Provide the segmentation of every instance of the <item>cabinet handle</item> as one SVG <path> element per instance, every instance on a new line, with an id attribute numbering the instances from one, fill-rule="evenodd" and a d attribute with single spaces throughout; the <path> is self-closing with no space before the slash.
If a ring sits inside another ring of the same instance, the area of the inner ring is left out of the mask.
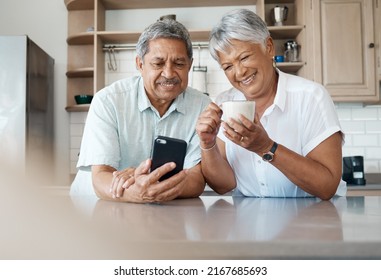
<path id="1" fill-rule="evenodd" d="M 370 43 L 369 46 L 369 48 L 374 48 L 375 46 L 375 44 L 374 43 Z"/>

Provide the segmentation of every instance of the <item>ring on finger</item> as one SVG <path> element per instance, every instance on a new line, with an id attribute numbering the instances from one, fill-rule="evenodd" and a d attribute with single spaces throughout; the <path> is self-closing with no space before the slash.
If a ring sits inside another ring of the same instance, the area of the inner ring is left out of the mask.
<path id="1" fill-rule="evenodd" d="M 244 138 L 244 136 L 241 136 L 240 141 L 241 142 L 243 142 Z"/>

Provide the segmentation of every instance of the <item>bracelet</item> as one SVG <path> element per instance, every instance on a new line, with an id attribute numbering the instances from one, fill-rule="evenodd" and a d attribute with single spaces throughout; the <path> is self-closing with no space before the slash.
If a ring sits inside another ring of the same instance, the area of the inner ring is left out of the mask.
<path id="1" fill-rule="evenodd" d="M 209 151 L 213 149 L 216 145 L 216 141 L 213 146 L 209 148 L 202 148 L 200 144 L 200 149 L 203 151 Z"/>

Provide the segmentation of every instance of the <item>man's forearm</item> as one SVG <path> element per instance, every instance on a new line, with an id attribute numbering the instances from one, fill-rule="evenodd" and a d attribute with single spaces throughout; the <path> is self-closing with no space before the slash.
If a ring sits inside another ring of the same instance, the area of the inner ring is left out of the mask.
<path id="1" fill-rule="evenodd" d="M 113 168 L 109 167 L 95 168 L 93 166 L 92 171 L 92 175 L 93 187 L 96 194 L 99 198 L 107 200 L 111 200 L 113 199 L 113 195 L 110 191 L 111 184 L 113 179 L 113 175 L 112 173 L 116 170 Z"/>

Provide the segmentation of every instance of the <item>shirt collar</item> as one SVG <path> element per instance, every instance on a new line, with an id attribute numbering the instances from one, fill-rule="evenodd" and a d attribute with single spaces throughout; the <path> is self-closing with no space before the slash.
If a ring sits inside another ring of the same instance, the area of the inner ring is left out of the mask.
<path id="1" fill-rule="evenodd" d="M 140 112 L 142 112 L 150 107 L 153 111 L 157 111 L 156 110 L 152 105 L 147 95 L 144 86 L 143 79 L 141 76 L 139 80 L 138 93 L 138 108 Z M 184 114 L 186 113 L 185 98 L 184 96 L 186 91 L 184 91 L 174 100 L 168 110 L 163 117 L 167 115 L 176 110 L 181 113 Z"/>
<path id="2" fill-rule="evenodd" d="M 278 79 L 277 90 L 276 95 L 274 101 L 274 105 L 278 107 L 281 111 L 284 111 L 286 102 L 287 93 L 286 89 L 287 79 L 286 74 L 281 71 L 277 68 L 276 69 L 276 70 L 278 74 Z"/>
<path id="3" fill-rule="evenodd" d="M 143 78 L 141 77 L 140 76 L 138 90 L 137 94 L 138 102 L 138 108 L 140 112 L 142 112 L 147 109 L 151 107 L 151 104 L 146 94 L 144 87 Z"/>

